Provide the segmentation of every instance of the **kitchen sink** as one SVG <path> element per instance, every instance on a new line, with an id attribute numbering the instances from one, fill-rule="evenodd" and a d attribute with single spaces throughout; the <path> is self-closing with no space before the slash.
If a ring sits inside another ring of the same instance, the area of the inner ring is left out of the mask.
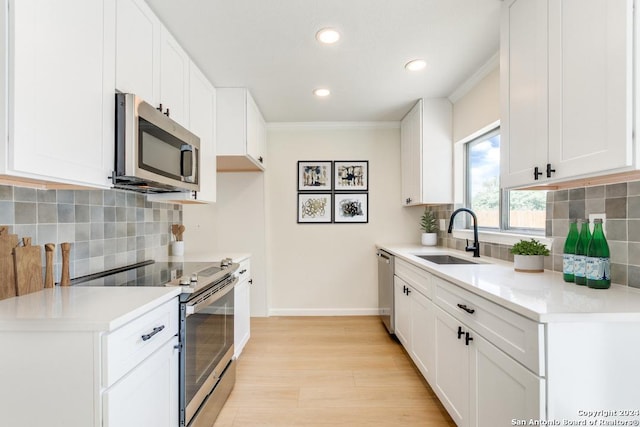
<path id="1" fill-rule="evenodd" d="M 434 263 L 439 264 L 478 264 L 478 263 L 469 259 L 464 258 L 460 258 L 449 255 L 416 255 L 415 256 Z"/>

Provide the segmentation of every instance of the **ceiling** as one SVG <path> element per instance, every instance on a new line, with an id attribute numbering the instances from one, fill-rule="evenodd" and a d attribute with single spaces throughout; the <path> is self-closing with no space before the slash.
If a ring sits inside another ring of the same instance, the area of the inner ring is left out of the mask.
<path id="1" fill-rule="evenodd" d="M 447 97 L 499 51 L 499 28 L 500 0 L 181 0 L 147 0 L 151 7 L 216 87 L 248 87 L 267 122 L 386 121 L 400 120 L 418 98 Z M 322 45 L 315 40 L 316 31 L 324 27 L 333 27 L 341 32 L 342 38 L 334 45 Z M 404 64 L 414 58 L 424 58 L 428 64 L 425 70 L 414 72 L 405 71 Z M 332 94 L 326 98 L 317 98 L 311 93 L 317 87 L 328 87 Z"/>

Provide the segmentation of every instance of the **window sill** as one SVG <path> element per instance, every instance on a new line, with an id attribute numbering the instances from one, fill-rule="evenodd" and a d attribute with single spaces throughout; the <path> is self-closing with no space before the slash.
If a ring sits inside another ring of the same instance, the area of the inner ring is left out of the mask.
<path id="1" fill-rule="evenodd" d="M 553 241 L 553 239 L 544 236 L 528 234 L 520 234 L 510 233 L 491 231 L 479 230 L 478 234 L 480 242 L 487 243 L 507 245 L 511 246 L 520 241 L 521 240 L 525 240 L 534 239 L 544 244 L 551 250 Z M 454 229 L 452 233 L 453 237 L 456 238 L 473 240 L 473 230 L 467 229 Z"/>

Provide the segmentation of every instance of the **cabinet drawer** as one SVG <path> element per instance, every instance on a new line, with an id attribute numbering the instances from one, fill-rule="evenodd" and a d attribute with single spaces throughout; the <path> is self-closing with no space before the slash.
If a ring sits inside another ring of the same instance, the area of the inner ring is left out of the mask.
<path id="1" fill-rule="evenodd" d="M 239 267 L 237 271 L 238 279 L 238 283 L 251 279 L 251 277 L 250 260 L 248 259 L 241 262 Z"/>
<path id="2" fill-rule="evenodd" d="M 125 374 L 178 333 L 178 299 L 174 298 L 113 332 L 103 337 L 103 374 L 102 378 L 103 386 L 108 387 L 114 383 Z M 162 329 L 154 333 L 158 328 Z"/>
<path id="3" fill-rule="evenodd" d="M 544 376 L 545 367 L 543 354 L 544 348 L 544 330 L 542 325 L 517 314 L 499 305 L 434 276 L 435 290 L 435 303 L 481 335 L 490 342 L 540 376 Z"/>
<path id="4" fill-rule="evenodd" d="M 395 259 L 395 265 L 394 274 L 402 279 L 417 290 L 429 298 L 433 300 L 433 286 L 432 275 L 424 270 L 417 267 L 397 257 Z"/>

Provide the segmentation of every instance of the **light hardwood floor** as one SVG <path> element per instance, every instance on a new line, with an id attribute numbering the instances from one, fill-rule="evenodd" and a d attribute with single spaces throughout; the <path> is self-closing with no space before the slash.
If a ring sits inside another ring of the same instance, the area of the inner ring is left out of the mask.
<path id="1" fill-rule="evenodd" d="M 236 386 L 213 427 L 271 426 L 275 427 L 312 426 L 423 426 L 428 427 L 455 426 L 433 392 L 399 344 L 388 336 L 378 317 L 276 317 L 251 319 L 251 338 L 238 361 Z"/>

